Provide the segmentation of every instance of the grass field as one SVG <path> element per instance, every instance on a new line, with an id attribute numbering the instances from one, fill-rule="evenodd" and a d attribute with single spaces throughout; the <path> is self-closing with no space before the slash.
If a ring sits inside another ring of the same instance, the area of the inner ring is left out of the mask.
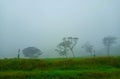
<path id="1" fill-rule="evenodd" d="M 65 59 L 63 58 L 45 59 L 0 59 L 0 79 L 120 79 L 120 57 L 97 57 L 95 58 L 69 58 Z"/>

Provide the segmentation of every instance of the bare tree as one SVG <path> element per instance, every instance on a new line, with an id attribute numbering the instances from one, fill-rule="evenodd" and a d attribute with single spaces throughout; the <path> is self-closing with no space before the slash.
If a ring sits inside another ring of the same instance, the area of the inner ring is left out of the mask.
<path id="1" fill-rule="evenodd" d="M 106 46 L 108 57 L 110 54 L 110 47 L 115 43 L 117 38 L 116 37 L 108 36 L 103 38 L 103 42 L 104 46 Z"/>
<path id="2" fill-rule="evenodd" d="M 87 42 L 81 47 L 85 49 L 85 51 L 91 54 L 91 56 L 95 56 L 95 49 L 92 47 L 95 47 L 88 42 Z"/>
<path id="3" fill-rule="evenodd" d="M 57 47 L 56 51 L 60 53 L 58 54 L 66 55 L 67 57 L 67 53 L 70 49 L 71 53 L 72 51 L 73 57 L 75 57 L 74 50 L 73 50 L 77 43 L 78 39 L 78 38 L 69 37 L 65 38 L 67 37 L 63 38 L 63 42 L 59 43 L 57 46 Z"/>

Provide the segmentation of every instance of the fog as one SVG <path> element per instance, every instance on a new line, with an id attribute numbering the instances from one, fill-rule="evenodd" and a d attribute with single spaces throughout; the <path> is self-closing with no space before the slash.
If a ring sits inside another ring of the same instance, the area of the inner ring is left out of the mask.
<path id="1" fill-rule="evenodd" d="M 120 38 L 120 8 L 120 0 L 0 0 L 0 57 L 16 57 L 17 55 L 17 50 L 20 48 L 22 50 L 27 47 L 33 46 L 38 48 L 42 51 L 45 52 L 40 56 L 41 58 L 48 57 L 60 57 L 58 53 L 54 51 L 57 45 L 61 42 L 63 37 L 68 37 L 70 36 L 79 38 L 78 44 L 76 45 L 75 50 L 77 56 L 87 56 L 88 54 L 84 52 L 84 51 L 81 47 L 84 43 L 88 41 L 92 44 L 94 45 L 96 50 L 104 49 L 104 44 L 103 46 L 102 41 L 103 37 L 108 36 L 114 36 L 118 38 Z M 118 39 L 116 44 L 114 45 L 120 47 L 120 40 Z"/>

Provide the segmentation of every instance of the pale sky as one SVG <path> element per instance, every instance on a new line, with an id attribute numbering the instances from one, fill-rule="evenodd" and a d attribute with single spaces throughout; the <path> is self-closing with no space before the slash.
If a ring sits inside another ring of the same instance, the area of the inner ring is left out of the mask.
<path id="1" fill-rule="evenodd" d="M 54 50 L 59 42 L 63 39 L 61 38 L 71 36 L 80 38 L 76 49 L 79 54 L 81 50 L 79 49 L 81 45 L 85 43 L 87 41 L 89 41 L 97 47 L 102 46 L 102 38 L 106 36 L 115 36 L 120 38 L 120 9 L 120 0 L 0 0 L 0 45 L 0 56 L 9 57 L 15 57 L 17 53 L 16 53 L 18 48 L 22 49 L 30 46 L 34 46 L 39 48 L 40 49 L 44 52 L 46 52 L 40 57 L 44 57 L 51 56 L 54 54 L 58 55 Z"/>

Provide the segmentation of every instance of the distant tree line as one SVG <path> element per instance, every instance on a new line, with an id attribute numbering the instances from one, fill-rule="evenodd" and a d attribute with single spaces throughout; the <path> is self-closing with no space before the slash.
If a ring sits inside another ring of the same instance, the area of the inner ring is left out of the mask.
<path id="1" fill-rule="evenodd" d="M 71 51 L 73 55 L 74 58 L 75 56 L 74 49 L 78 41 L 78 37 L 64 37 L 62 42 L 61 42 L 57 45 L 57 49 L 54 50 L 57 51 L 60 55 L 68 57 L 67 56 L 68 52 Z M 106 36 L 108 37 L 104 37 L 102 40 L 103 43 L 106 48 L 107 52 L 106 50 L 108 56 L 110 56 L 110 50 L 112 45 L 116 42 L 117 38 L 112 36 Z M 96 56 L 95 52 L 96 53 L 94 46 L 91 44 L 89 43 L 91 42 L 87 42 L 81 47 L 85 49 L 85 51 L 91 54 L 91 56 L 95 56 L 94 57 Z"/>
<path id="2" fill-rule="evenodd" d="M 67 58 L 68 57 L 68 53 L 71 52 L 74 58 L 75 57 L 76 57 L 74 50 L 74 49 L 78 42 L 79 38 L 77 37 L 64 37 L 62 40 L 57 46 L 55 50 L 55 51 L 59 53 L 60 56 L 65 56 Z M 36 58 L 43 54 L 41 50 L 35 47 L 27 47 L 26 49 L 25 47 L 22 51 L 23 55 L 26 57 L 32 58 Z M 116 41 L 117 38 L 112 36 L 107 36 L 106 38 L 105 36 L 102 40 L 103 44 L 106 48 L 107 52 L 106 50 L 108 56 L 110 56 L 110 50 L 112 46 Z M 95 57 L 96 56 L 95 52 L 96 52 L 93 45 L 91 44 L 89 43 L 91 42 L 87 42 L 81 47 L 84 49 L 86 49 L 84 50 L 92 55 L 90 56 L 94 56 Z M 21 50 L 19 49 L 18 48 L 18 53 L 17 58 L 20 58 L 20 54 Z"/>

